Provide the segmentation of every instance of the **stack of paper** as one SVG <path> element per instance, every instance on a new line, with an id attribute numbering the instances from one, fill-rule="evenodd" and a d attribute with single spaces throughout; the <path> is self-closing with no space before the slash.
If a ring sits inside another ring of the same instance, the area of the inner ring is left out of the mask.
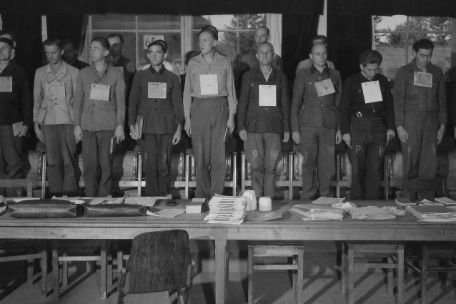
<path id="1" fill-rule="evenodd" d="M 435 198 L 435 202 L 436 201 L 445 205 L 456 206 L 456 201 L 446 197 L 442 197 L 438 198 Z"/>
<path id="2" fill-rule="evenodd" d="M 396 217 L 395 213 L 385 208 L 382 208 L 374 206 L 369 206 L 367 207 L 359 207 L 348 209 L 347 212 L 349 212 L 352 218 L 352 219 L 369 220 L 384 220 L 395 219 Z"/>
<path id="3" fill-rule="evenodd" d="M 245 197 L 214 196 L 209 203 L 209 213 L 204 220 L 209 223 L 232 224 L 241 224 L 244 220 L 245 215 L 246 211 L 246 201 Z"/>
<path id="4" fill-rule="evenodd" d="M 406 209 L 420 221 L 429 222 L 434 222 L 438 223 L 443 222 L 456 222 L 456 210 L 449 208 L 445 206 L 428 206 L 424 205 L 422 206 L 407 206 Z"/>
<path id="5" fill-rule="evenodd" d="M 345 199 L 346 198 L 342 198 L 324 197 L 319 197 L 319 198 L 313 201 L 312 200 L 312 204 L 325 205 L 330 205 L 340 203 L 344 201 Z"/>
<path id="6" fill-rule="evenodd" d="M 302 219 L 306 221 L 319 220 L 342 220 L 345 212 L 343 209 L 334 208 L 330 206 L 323 205 L 303 204 L 296 204 L 289 209 L 290 213 L 294 214 L 298 216 L 302 217 Z"/>

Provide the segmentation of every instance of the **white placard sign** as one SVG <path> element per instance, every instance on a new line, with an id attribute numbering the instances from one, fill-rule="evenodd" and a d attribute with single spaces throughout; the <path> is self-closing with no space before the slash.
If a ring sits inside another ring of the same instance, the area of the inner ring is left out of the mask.
<path id="1" fill-rule="evenodd" d="M 379 102 L 383 101 L 379 80 L 375 81 L 372 81 L 364 82 L 361 84 L 364 97 L 364 100 L 366 104 L 370 103 Z"/>
<path id="2" fill-rule="evenodd" d="M 276 98 L 276 85 L 259 85 L 259 106 L 275 106 L 277 105 Z"/>

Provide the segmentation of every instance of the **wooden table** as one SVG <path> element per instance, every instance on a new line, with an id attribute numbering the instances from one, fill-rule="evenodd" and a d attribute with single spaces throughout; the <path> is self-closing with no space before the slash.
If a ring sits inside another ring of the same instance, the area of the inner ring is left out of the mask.
<path id="1" fill-rule="evenodd" d="M 84 217 L 67 219 L 15 219 L 8 216 L 0 216 L 0 239 L 131 239 L 141 233 L 166 229 L 185 229 L 192 239 L 209 239 L 215 241 L 215 253 L 216 275 L 215 284 L 216 304 L 226 303 L 229 264 L 227 249 L 228 240 L 257 240 L 270 241 L 281 240 L 304 241 L 341 241 L 345 240 L 358 241 L 456 241 L 456 224 L 425 224 L 417 223 L 413 216 L 407 215 L 396 220 L 386 221 L 363 221 L 351 220 L 324 222 L 304 222 L 298 217 L 290 216 L 286 219 L 260 223 L 254 222 L 246 222 L 240 226 L 214 225 L 203 223 L 201 215 L 185 215 L 172 220 L 168 220 L 151 217 L 121 218 L 88 218 Z"/>

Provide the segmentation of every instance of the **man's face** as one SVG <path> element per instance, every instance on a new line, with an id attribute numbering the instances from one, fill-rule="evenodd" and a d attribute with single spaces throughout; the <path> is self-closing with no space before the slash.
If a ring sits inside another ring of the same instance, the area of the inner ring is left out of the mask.
<path id="1" fill-rule="evenodd" d="M 152 66 L 159 66 L 164 63 L 163 62 L 166 56 L 166 53 L 164 53 L 160 45 L 152 45 L 148 50 L 147 56 L 150 61 Z"/>
<path id="2" fill-rule="evenodd" d="M 10 60 L 11 58 L 11 53 L 12 49 L 9 44 L 4 42 L 0 42 L 0 60 Z"/>
<path id="3" fill-rule="evenodd" d="M 259 62 L 260 65 L 271 65 L 272 63 L 274 53 L 273 50 L 269 44 L 262 44 L 257 50 L 257 58 Z"/>
<path id="4" fill-rule="evenodd" d="M 60 62 L 61 61 L 61 57 L 63 53 L 63 49 L 62 51 L 58 46 L 54 45 L 45 45 L 44 50 L 45 48 L 45 53 L 47 60 L 50 64 L 56 64 Z"/>
<path id="5" fill-rule="evenodd" d="M 415 53 L 416 55 L 416 63 L 418 67 L 422 69 L 426 69 L 429 65 L 431 62 L 433 51 L 432 49 L 420 49 Z"/>
<path id="6" fill-rule="evenodd" d="M 369 63 L 365 65 L 361 64 L 360 67 L 362 73 L 368 80 L 372 80 L 375 75 L 378 71 L 379 67 L 379 64 L 377 63 Z"/>
<path id="7" fill-rule="evenodd" d="M 114 36 L 109 38 L 108 39 L 110 46 L 110 52 L 112 56 L 117 57 L 115 56 L 120 56 L 122 53 L 122 46 L 120 38 L 118 36 Z"/>
<path id="8" fill-rule="evenodd" d="M 63 48 L 63 52 L 62 56 L 65 61 L 70 62 L 70 63 L 75 61 L 77 58 L 77 54 L 76 50 L 72 44 L 70 43 L 66 43 Z"/>
<path id="9" fill-rule="evenodd" d="M 312 51 L 310 55 L 310 57 L 313 61 L 315 66 L 323 67 L 325 64 L 326 66 L 327 58 L 327 49 L 325 45 L 323 44 L 317 44 L 312 47 Z"/>
<path id="10" fill-rule="evenodd" d="M 208 53 L 212 51 L 215 47 L 217 42 L 211 34 L 207 32 L 201 32 L 199 36 L 199 45 L 201 52 L 203 55 Z"/>
<path id="11" fill-rule="evenodd" d="M 109 51 L 104 48 L 101 43 L 97 41 L 93 41 L 90 46 L 90 58 L 92 63 L 98 62 L 104 59 L 109 53 Z"/>
<path id="12" fill-rule="evenodd" d="M 255 33 L 255 34 L 254 38 L 257 45 L 268 41 L 268 34 L 267 30 L 263 28 L 259 28 Z"/>

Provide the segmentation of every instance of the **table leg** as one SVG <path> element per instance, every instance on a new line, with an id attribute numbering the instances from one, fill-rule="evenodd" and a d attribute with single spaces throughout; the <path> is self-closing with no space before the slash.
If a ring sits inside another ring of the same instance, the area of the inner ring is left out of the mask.
<path id="1" fill-rule="evenodd" d="M 216 229 L 215 236 L 215 264 L 216 268 L 215 289 L 215 294 L 216 304 L 223 304 L 226 302 L 228 282 L 229 264 L 227 242 L 226 229 L 220 229 Z"/>

